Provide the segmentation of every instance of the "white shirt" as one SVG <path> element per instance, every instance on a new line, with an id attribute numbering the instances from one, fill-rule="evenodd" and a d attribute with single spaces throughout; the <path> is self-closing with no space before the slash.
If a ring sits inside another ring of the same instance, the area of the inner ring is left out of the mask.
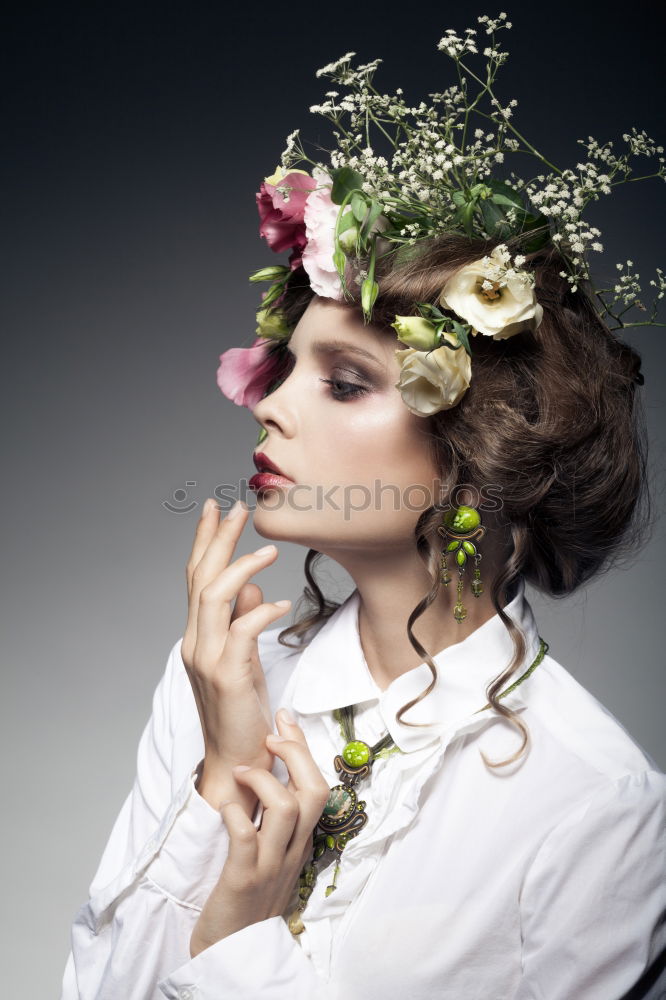
<path id="1" fill-rule="evenodd" d="M 283 704 L 294 712 L 320 769 L 331 785 L 340 783 L 332 762 L 345 744 L 331 710 L 356 703 L 356 737 L 372 744 L 388 730 L 402 752 L 375 761 L 369 778 L 357 787 L 369 819 L 364 829 L 344 847 L 336 891 L 325 897 L 334 862 L 320 874 L 302 917 L 306 930 L 295 938 L 282 915 L 254 923 L 228 936 L 191 959 L 188 947 L 193 926 L 223 867 L 229 840 L 221 817 L 197 792 L 193 783 L 204 752 L 200 722 L 177 640 L 154 695 L 152 715 L 140 740 L 134 786 L 118 816 L 90 888 L 90 898 L 75 917 L 61 1000 L 370 1000 L 618 1000 L 644 976 L 636 997 L 659 998 L 665 983 L 654 970 L 666 945 L 666 776 L 619 722 L 549 654 L 504 702 L 520 712 L 531 733 L 528 759 L 493 771 L 482 762 L 480 748 L 494 761 L 509 757 L 521 743 L 518 731 L 491 710 L 475 714 L 487 701 L 485 689 L 510 661 L 513 645 L 498 615 L 434 657 L 440 677 L 430 695 L 405 714 L 408 721 L 430 723 L 416 730 L 395 719 L 396 710 L 425 689 L 433 676 L 424 662 L 379 690 L 365 663 L 358 628 L 359 593 L 355 590 L 300 652 L 278 644 L 279 627 L 262 633 L 258 641 L 273 713 Z M 525 631 L 529 645 L 519 677 L 539 651 L 539 632 L 522 583 L 506 610 Z M 286 784 L 285 765 L 277 758 L 273 772 Z"/>

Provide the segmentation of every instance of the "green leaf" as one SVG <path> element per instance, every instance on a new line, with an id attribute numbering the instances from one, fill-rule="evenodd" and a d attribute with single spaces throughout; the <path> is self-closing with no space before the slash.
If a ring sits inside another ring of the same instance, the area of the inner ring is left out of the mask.
<path id="1" fill-rule="evenodd" d="M 382 209 L 381 204 L 374 199 L 372 199 L 368 216 L 362 228 L 361 235 L 362 240 L 367 239 L 370 234 L 371 229 L 377 219 L 381 215 Z"/>
<path id="2" fill-rule="evenodd" d="M 430 303 L 416 303 L 420 313 L 425 318 L 430 319 L 443 320 L 447 319 L 437 306 Z"/>
<path id="3" fill-rule="evenodd" d="M 502 205 L 515 208 L 516 207 L 516 203 L 504 195 L 500 194 L 493 194 L 490 200 L 498 205 Z"/>
<path id="4" fill-rule="evenodd" d="M 441 338 L 441 345 L 453 350 L 459 350 L 461 345 L 471 357 L 472 353 L 469 342 L 469 332 L 471 328 L 468 324 L 462 324 L 447 316 L 444 321 L 438 325 L 438 331 L 442 329 L 452 328 L 452 332 L 456 335 L 460 343 L 456 345 L 451 344 L 446 338 Z"/>
<path id="5" fill-rule="evenodd" d="M 353 227 L 356 227 L 357 221 L 354 215 L 353 211 L 345 211 L 341 218 L 338 231 L 338 235 Z"/>
<path id="6" fill-rule="evenodd" d="M 333 183 L 331 194 L 332 201 L 336 204 L 341 204 L 347 194 L 351 193 L 354 189 L 361 189 L 365 179 L 361 174 L 349 167 L 343 167 L 331 172 Z"/>
<path id="7" fill-rule="evenodd" d="M 524 211 L 524 201 L 522 195 L 514 188 L 500 180 L 491 179 L 485 182 L 491 187 L 495 195 L 492 200 L 497 201 L 496 195 L 500 195 L 507 199 L 510 204 Z"/>
<path id="8" fill-rule="evenodd" d="M 545 227 L 542 232 L 536 232 L 533 237 L 525 242 L 524 248 L 527 253 L 535 252 L 547 244 L 550 239 L 550 220 L 545 216 L 541 214 L 537 216 L 530 213 L 525 212 L 523 217 L 520 232 L 529 232 Z"/>
<path id="9" fill-rule="evenodd" d="M 459 208 L 461 208 L 467 204 L 467 201 L 463 192 L 457 190 L 452 193 L 452 199 L 455 205 Z"/>
<path id="10" fill-rule="evenodd" d="M 473 217 L 475 206 L 473 202 L 470 202 L 461 209 L 461 220 L 467 234 L 471 237 L 473 236 Z"/>
<path id="11" fill-rule="evenodd" d="M 490 199 L 486 199 L 478 204 L 482 215 L 485 229 L 491 237 L 501 237 L 506 235 L 510 232 L 511 228 L 506 219 L 506 215 L 500 206 Z"/>
<path id="12" fill-rule="evenodd" d="M 351 207 L 354 219 L 359 222 L 363 222 L 367 209 L 366 199 L 360 194 L 357 192 L 351 196 Z"/>

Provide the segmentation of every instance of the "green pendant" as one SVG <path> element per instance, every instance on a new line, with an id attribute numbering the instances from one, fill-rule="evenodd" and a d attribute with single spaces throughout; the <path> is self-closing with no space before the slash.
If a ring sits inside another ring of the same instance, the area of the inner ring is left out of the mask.
<path id="1" fill-rule="evenodd" d="M 370 747 L 365 743 L 361 741 L 350 741 L 345 746 L 342 752 L 342 756 L 345 762 L 351 767 L 355 768 L 360 767 L 368 762 L 370 758 Z"/>
<path id="2" fill-rule="evenodd" d="M 344 822 L 354 811 L 356 802 L 356 797 L 353 791 L 347 788 L 343 785 L 337 785 L 331 789 L 327 802 L 321 816 L 327 820 L 327 825 L 333 825 Z"/>

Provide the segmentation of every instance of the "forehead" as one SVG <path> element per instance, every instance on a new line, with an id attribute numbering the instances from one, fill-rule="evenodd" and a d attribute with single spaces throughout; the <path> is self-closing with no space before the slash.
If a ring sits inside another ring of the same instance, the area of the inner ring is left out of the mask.
<path id="1" fill-rule="evenodd" d="M 315 296 L 311 301 L 289 339 L 289 343 L 297 352 L 317 349 L 317 353 L 326 353 L 325 348 L 342 350 L 352 348 L 366 352 L 369 357 L 365 360 L 374 360 L 384 367 L 392 361 L 395 365 L 394 350 L 402 346 L 394 332 L 364 323 L 358 311 L 352 307 L 332 300 Z M 359 360 L 363 360 L 362 355 L 358 354 Z"/>

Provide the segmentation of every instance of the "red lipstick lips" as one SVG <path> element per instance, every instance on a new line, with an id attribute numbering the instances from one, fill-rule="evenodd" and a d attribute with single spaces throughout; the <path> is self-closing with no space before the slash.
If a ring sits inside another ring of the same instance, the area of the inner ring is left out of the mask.
<path id="1" fill-rule="evenodd" d="M 249 488 L 258 492 L 261 489 L 276 486 L 293 485 L 293 481 L 283 474 L 279 468 L 262 452 L 255 452 L 253 455 L 253 461 L 259 473 L 251 477 L 248 484 Z"/>

